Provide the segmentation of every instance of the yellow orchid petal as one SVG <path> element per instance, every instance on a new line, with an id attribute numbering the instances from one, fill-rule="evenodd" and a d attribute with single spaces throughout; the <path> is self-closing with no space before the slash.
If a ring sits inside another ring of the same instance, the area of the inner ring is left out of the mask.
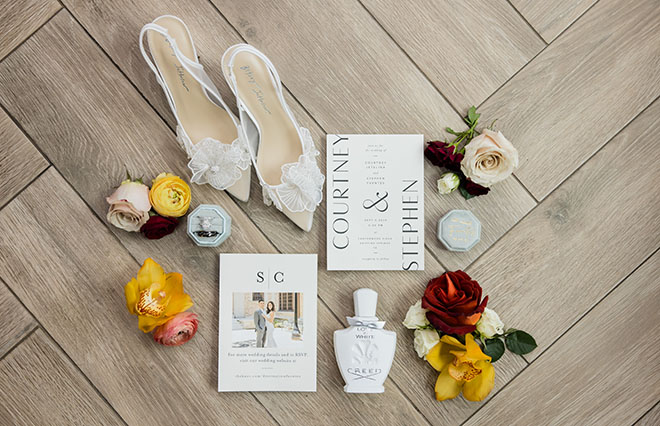
<path id="1" fill-rule="evenodd" d="M 466 346 L 467 352 L 466 357 L 472 361 L 476 362 L 482 360 L 491 361 L 491 357 L 484 354 L 480 346 L 476 342 L 472 334 L 467 334 L 465 337 L 466 342 Z"/>
<path id="2" fill-rule="evenodd" d="M 149 333 L 156 327 L 163 324 L 169 320 L 169 318 L 164 316 L 157 318 L 146 316 L 139 315 L 138 318 L 138 325 L 139 329 L 145 333 Z"/>
<path id="3" fill-rule="evenodd" d="M 465 398 L 470 401 L 481 401 L 486 398 L 493 388 L 494 387 L 495 369 L 489 361 L 478 361 L 476 365 L 477 368 L 481 369 L 481 374 L 480 374 L 470 382 L 466 382 L 463 387 L 463 394 Z"/>
<path id="4" fill-rule="evenodd" d="M 452 336 L 444 334 L 441 338 L 441 342 L 445 343 L 452 346 L 462 349 L 465 349 L 465 345 L 463 344 L 458 340 Z"/>
<path id="5" fill-rule="evenodd" d="M 170 300 L 164 312 L 164 316 L 168 317 L 175 315 L 188 309 L 194 305 L 189 295 L 183 293 L 172 295 Z"/>
<path id="6" fill-rule="evenodd" d="M 181 273 L 172 272 L 165 275 L 165 286 L 164 291 L 168 294 L 175 294 L 184 293 L 183 284 L 182 280 L 183 280 Z"/>
<path id="7" fill-rule="evenodd" d="M 445 345 L 441 342 L 439 342 L 434 346 L 433 346 L 426 356 L 425 358 L 434 369 L 441 371 L 445 365 L 452 361 L 453 357 L 449 354 L 448 349 L 449 345 Z"/>
<path id="8" fill-rule="evenodd" d="M 139 285 L 140 291 L 144 290 L 149 287 L 154 283 L 157 283 L 163 286 L 165 285 L 165 275 L 164 271 L 160 265 L 156 263 L 153 259 L 147 258 L 144 262 L 138 273 L 137 278 Z"/>
<path id="9" fill-rule="evenodd" d="M 447 370 L 447 366 L 445 366 L 439 375 L 436 382 L 435 389 L 435 395 L 437 400 L 441 401 L 454 398 L 459 395 L 463 386 L 463 382 L 454 380 L 449 374 Z"/>
<path id="10" fill-rule="evenodd" d="M 135 307 L 139 297 L 139 285 L 136 279 L 134 277 L 130 282 L 125 285 L 125 293 L 126 303 L 128 311 L 132 314 L 136 314 Z"/>

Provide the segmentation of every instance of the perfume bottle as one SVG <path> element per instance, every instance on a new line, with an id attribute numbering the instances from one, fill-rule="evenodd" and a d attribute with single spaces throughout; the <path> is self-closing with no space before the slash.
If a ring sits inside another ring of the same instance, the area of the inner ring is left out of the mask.
<path id="1" fill-rule="evenodd" d="M 343 391 L 350 393 L 383 393 L 385 389 L 383 384 L 389 372 L 393 361 L 396 345 L 396 332 L 383 329 L 385 322 L 380 320 L 375 316 L 378 296 L 376 291 L 366 288 L 356 290 L 353 294 L 355 316 L 346 318 L 350 326 L 343 330 L 337 330 L 334 334 L 334 344 L 336 359 L 342 376 L 346 384 Z"/>

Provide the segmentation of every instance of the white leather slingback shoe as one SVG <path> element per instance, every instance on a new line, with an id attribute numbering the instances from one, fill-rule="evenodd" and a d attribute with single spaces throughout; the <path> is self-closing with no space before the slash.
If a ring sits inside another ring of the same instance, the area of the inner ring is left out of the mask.
<path id="1" fill-rule="evenodd" d="M 207 183 L 219 190 L 225 190 L 243 202 L 248 200 L 250 188 L 250 165 L 251 161 L 244 133 L 239 130 L 240 123 L 225 103 L 214 85 L 197 59 L 197 55 L 190 32 L 184 22 L 176 16 L 164 15 L 145 25 L 140 32 L 140 49 L 145 60 L 154 73 L 158 82 L 162 87 L 172 111 L 177 121 L 177 140 L 190 158 L 188 166 L 192 172 L 191 182 L 202 184 Z M 146 51 L 144 43 L 145 34 L 153 62 Z"/>
<path id="2" fill-rule="evenodd" d="M 320 154 L 315 148 L 309 130 L 298 125 L 283 96 L 281 81 L 273 64 L 262 52 L 247 44 L 239 44 L 229 48 L 222 57 L 222 65 L 225 78 L 236 96 L 241 126 L 240 130 L 244 132 L 252 162 L 262 187 L 264 202 L 268 205 L 273 204 L 300 228 L 307 232 L 311 230 L 314 211 L 322 200 L 322 190 L 324 178 L 317 164 L 316 157 Z"/>

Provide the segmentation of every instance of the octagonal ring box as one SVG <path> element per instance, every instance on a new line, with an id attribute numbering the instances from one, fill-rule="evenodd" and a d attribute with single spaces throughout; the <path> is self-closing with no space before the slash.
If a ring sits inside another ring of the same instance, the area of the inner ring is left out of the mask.
<path id="1" fill-rule="evenodd" d="M 198 246 L 207 247 L 216 247 L 223 243 L 231 234 L 231 219 L 227 212 L 219 206 L 207 204 L 201 204 L 193 212 L 188 215 L 187 222 L 187 234 Z"/>
<path id="2" fill-rule="evenodd" d="M 438 226 L 438 238 L 448 250 L 458 252 L 466 252 L 475 246 L 480 241 L 481 225 L 479 221 L 470 211 L 464 210 L 452 210 L 440 219 Z"/>

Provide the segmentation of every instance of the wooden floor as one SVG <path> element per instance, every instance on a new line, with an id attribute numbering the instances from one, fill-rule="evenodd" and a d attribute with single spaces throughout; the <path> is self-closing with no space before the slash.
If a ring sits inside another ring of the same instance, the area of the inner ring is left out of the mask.
<path id="1" fill-rule="evenodd" d="M 0 424 L 262 425 L 449 424 L 567 424 L 660 425 L 660 166 L 660 5 L 657 0 L 495 0 L 489 1 L 303 0 L 0 0 L 0 409 Z M 320 206 L 312 233 L 301 233 L 278 212 L 262 205 L 257 179 L 253 179 L 252 198 L 245 204 L 207 186 L 193 188 L 194 203 L 220 203 L 233 217 L 232 237 L 219 250 L 196 248 L 181 229 L 157 243 L 107 226 L 105 198 L 127 169 L 152 177 L 166 169 L 189 179 L 186 161 L 175 140 L 175 123 L 159 86 L 138 52 L 138 33 L 143 24 L 162 14 L 176 14 L 190 25 L 204 66 L 228 100 L 232 99 L 221 77 L 220 56 L 229 45 L 245 41 L 264 51 L 276 65 L 286 87 L 287 100 L 322 152 L 326 133 L 424 133 L 427 140 L 443 137 L 443 126 L 462 127 L 461 116 L 472 103 L 516 144 L 522 159 L 514 177 L 495 187 L 489 196 L 465 201 L 456 193 L 441 198 L 434 190 L 439 171 L 426 164 L 426 272 L 325 272 L 325 206 Z M 217 252 L 319 253 L 318 393 L 217 393 Z M 496 387 L 486 402 L 473 403 L 460 399 L 440 403 L 433 400 L 434 371 L 412 351 L 412 335 L 401 324 L 407 308 L 419 297 L 430 277 L 462 267 L 483 285 L 491 304 L 510 325 L 526 329 L 536 337 L 540 348 L 524 357 L 508 354 L 496 363 Z M 397 353 L 384 395 L 346 395 L 335 363 L 331 335 L 352 312 L 351 291 L 365 285 L 381 292 L 379 314 L 399 336 Z M 125 311 L 123 286 L 147 256 L 182 274 L 202 321 L 197 338 L 177 349 L 160 347 L 136 329 L 136 320 Z M 483 240 L 467 254 L 451 254 L 433 237 L 436 221 L 451 208 L 470 208 L 483 223 Z"/>

